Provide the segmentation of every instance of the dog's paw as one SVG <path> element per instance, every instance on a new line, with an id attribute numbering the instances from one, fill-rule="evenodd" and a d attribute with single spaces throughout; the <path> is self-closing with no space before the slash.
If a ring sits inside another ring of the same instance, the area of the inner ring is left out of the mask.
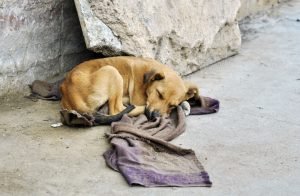
<path id="1" fill-rule="evenodd" d="M 183 101 L 180 105 L 182 108 L 186 116 L 188 116 L 190 113 L 191 109 L 190 105 L 187 101 Z"/>

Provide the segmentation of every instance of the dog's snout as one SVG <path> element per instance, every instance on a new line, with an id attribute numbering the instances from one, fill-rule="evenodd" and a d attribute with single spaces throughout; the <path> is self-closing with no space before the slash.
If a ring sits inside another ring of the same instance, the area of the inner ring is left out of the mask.
<path id="1" fill-rule="evenodd" d="M 153 120 L 160 116 L 160 115 L 159 111 L 156 110 L 152 111 L 147 108 L 145 109 L 145 113 L 146 117 L 150 120 Z"/>
<path id="2" fill-rule="evenodd" d="M 156 110 L 151 113 L 153 114 L 151 114 L 154 119 L 160 116 L 160 115 L 159 111 L 156 111 Z"/>

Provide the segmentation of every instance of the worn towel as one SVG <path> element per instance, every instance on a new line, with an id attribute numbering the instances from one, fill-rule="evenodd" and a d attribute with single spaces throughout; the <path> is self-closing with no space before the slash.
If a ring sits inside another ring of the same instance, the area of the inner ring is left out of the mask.
<path id="1" fill-rule="evenodd" d="M 113 146 L 103 154 L 106 162 L 109 167 L 121 173 L 130 185 L 141 185 L 146 187 L 163 186 L 203 186 L 210 187 L 212 184 L 207 173 L 195 155 L 194 151 L 190 149 L 184 149 L 174 145 L 169 142 L 180 135 L 185 131 L 185 113 L 180 105 L 172 113 L 169 118 L 156 118 L 155 121 L 149 121 L 144 114 L 137 117 L 131 118 L 126 115 L 119 121 L 112 124 L 111 133 L 105 134 Z M 217 112 L 219 108 L 219 101 L 206 97 L 201 97 L 204 101 L 192 99 L 188 101 L 191 107 L 190 114 L 195 115 L 208 114 Z M 79 114 L 75 111 L 62 110 L 61 113 L 61 118 L 64 124 L 75 126 L 93 126 L 97 125 L 93 116 Z M 39 98 L 43 97 L 47 98 L 51 97 L 51 100 L 59 100 L 60 96 L 58 88 L 60 81 L 49 85 L 42 82 L 35 83 L 35 88 L 31 88 L 35 98 Z M 108 111 L 104 107 L 102 112 Z M 204 103 L 206 107 L 202 107 Z"/>
<path id="2" fill-rule="evenodd" d="M 141 185 L 146 187 L 163 186 L 203 186 L 210 187 L 212 184 L 207 173 L 195 155 L 194 151 L 190 149 L 184 149 L 174 145 L 169 142 L 185 131 L 185 114 L 179 105 L 176 112 L 175 110 L 171 118 L 158 118 L 153 122 L 149 122 L 144 114 L 132 119 L 126 115 L 118 122 L 113 122 L 112 127 L 111 134 L 107 134 L 113 147 L 104 153 L 104 157 L 108 166 L 121 173 L 130 185 Z"/>
<path id="3" fill-rule="evenodd" d="M 25 97 L 32 99 L 34 101 L 38 100 L 36 99 L 51 100 L 56 101 L 61 99 L 61 94 L 59 90 L 59 86 L 60 86 L 64 79 L 62 79 L 55 82 L 51 83 L 49 83 L 44 81 L 38 80 L 33 81 L 33 83 L 29 85 L 30 91 L 31 89 L 31 94 L 28 96 Z"/>

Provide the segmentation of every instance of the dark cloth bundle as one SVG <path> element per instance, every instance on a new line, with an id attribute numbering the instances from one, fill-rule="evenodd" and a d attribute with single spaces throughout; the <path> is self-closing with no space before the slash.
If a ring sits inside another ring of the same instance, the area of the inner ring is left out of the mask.
<path id="1" fill-rule="evenodd" d="M 51 100 L 56 101 L 61 99 L 61 94 L 59 90 L 59 86 L 60 86 L 64 79 L 62 79 L 55 82 L 51 83 L 39 80 L 35 80 L 29 87 L 31 91 L 31 94 L 26 98 L 29 98 L 33 100 L 41 99 L 46 100 Z"/>
<path id="2" fill-rule="evenodd" d="M 185 149 L 170 143 L 170 141 L 182 134 L 185 130 L 185 114 L 181 106 L 178 106 L 169 117 L 161 117 L 157 118 L 153 121 L 149 121 L 145 115 L 141 115 L 137 117 L 131 117 L 124 115 L 120 121 L 111 124 L 111 133 L 106 135 L 112 145 L 111 148 L 104 153 L 104 157 L 106 162 L 109 167 L 121 173 L 126 180 L 131 185 L 141 185 L 146 187 L 165 186 L 201 186 L 210 187 L 212 184 L 207 173 L 195 155 L 194 151 L 190 149 Z M 206 97 L 202 97 L 202 101 L 192 99 L 188 101 L 191 107 L 190 114 L 195 115 L 209 114 L 217 112 L 219 108 L 219 101 Z M 62 110 L 61 117 L 63 123 L 72 126 L 94 126 L 96 125 L 94 116 L 80 114 L 75 111 Z M 51 84 L 55 87 L 48 86 L 41 82 L 31 84 L 32 96 L 36 98 L 45 97 L 51 97 L 51 100 L 58 100 L 60 96 L 58 85 L 63 81 Z M 107 113 L 106 105 L 104 106 L 101 113 Z M 39 92 L 42 88 L 43 96 Z M 45 93 L 48 89 L 49 94 Z M 37 88 L 39 91 L 33 91 Z M 46 91 L 43 86 L 47 87 Z"/>

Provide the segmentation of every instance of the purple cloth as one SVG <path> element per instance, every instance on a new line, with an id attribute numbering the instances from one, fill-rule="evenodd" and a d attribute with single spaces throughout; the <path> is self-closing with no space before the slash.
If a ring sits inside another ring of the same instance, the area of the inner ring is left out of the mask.
<path id="1" fill-rule="evenodd" d="M 28 96 L 24 96 L 34 101 L 35 101 L 38 99 L 49 100 L 53 101 L 57 101 L 61 99 L 61 94 L 59 88 L 64 79 L 62 79 L 52 83 L 45 82 L 47 81 L 36 80 L 32 82 L 33 83 L 29 85 L 30 91 L 31 89 L 31 94 Z"/>
<path id="2" fill-rule="evenodd" d="M 196 100 L 192 98 L 193 99 L 188 100 L 189 103 L 191 107 L 191 110 L 189 115 L 199 115 L 210 114 L 218 112 L 219 108 L 219 104 L 220 105 L 218 100 L 210 98 L 211 97 L 201 97 L 201 99 Z M 202 102 L 201 100 L 202 98 Z"/>
<path id="3" fill-rule="evenodd" d="M 170 118 L 158 118 L 154 121 L 148 121 L 145 115 L 141 115 L 135 118 L 131 118 L 126 115 L 118 122 L 113 123 L 111 133 L 107 135 L 112 145 L 112 147 L 103 154 L 106 162 L 109 167 L 121 173 L 127 181 L 129 185 L 139 185 L 147 187 L 164 186 L 201 186 L 208 187 L 212 186 L 209 176 L 195 155 L 194 151 L 190 149 L 183 149 L 168 142 L 181 135 L 185 130 L 185 115 L 181 107 L 177 106 L 177 111 L 173 112 Z M 61 96 L 59 89 L 62 79 L 54 83 L 49 83 L 42 81 L 34 81 L 30 87 L 32 93 L 28 98 L 32 99 L 59 100 Z M 198 115 L 216 113 L 219 109 L 219 101 L 208 97 L 198 97 L 197 99 L 193 98 L 188 101 L 191 107 L 190 115 Z M 80 114 L 75 111 L 65 111 L 61 111 L 62 122 L 68 125 L 77 126 L 93 126 L 97 125 L 93 116 Z"/>
<path id="4" fill-rule="evenodd" d="M 148 121 L 144 115 L 135 118 L 131 118 L 126 115 L 118 122 L 113 123 L 111 132 L 108 136 L 112 147 L 104 153 L 104 157 L 108 166 L 113 169 L 120 172 L 127 181 L 129 185 L 139 185 L 147 187 L 166 186 L 177 186 L 181 187 L 192 186 L 197 186 L 210 187 L 212 184 L 207 173 L 197 158 L 193 150 L 189 149 L 185 149 L 174 145 L 168 142 L 175 138 L 185 131 L 185 116 L 183 111 L 179 105 L 176 111 L 172 114 L 170 118 L 158 118 L 155 123 Z M 206 102 L 217 109 L 210 109 L 211 113 L 218 111 L 217 105 Z M 216 103 L 214 99 L 210 99 L 206 98 L 207 101 Z M 198 115 L 202 111 L 198 110 Z M 205 109 L 205 112 L 210 111 Z"/>
<path id="5" fill-rule="evenodd" d="M 150 145 L 147 147 L 143 146 L 149 144 L 131 139 L 128 139 L 133 146 L 129 145 L 128 141 L 119 138 L 115 138 L 110 142 L 114 147 L 105 152 L 104 157 L 108 166 L 121 173 L 129 185 L 141 185 L 146 187 L 167 186 L 176 186 L 180 187 L 191 186 L 201 186 L 210 187 L 212 184 L 207 173 L 195 157 L 195 153 L 191 150 L 183 155 L 170 151 L 165 152 L 161 151 L 149 150 Z M 179 163 L 183 165 L 178 166 Z M 190 167 L 188 169 L 184 167 Z"/>

